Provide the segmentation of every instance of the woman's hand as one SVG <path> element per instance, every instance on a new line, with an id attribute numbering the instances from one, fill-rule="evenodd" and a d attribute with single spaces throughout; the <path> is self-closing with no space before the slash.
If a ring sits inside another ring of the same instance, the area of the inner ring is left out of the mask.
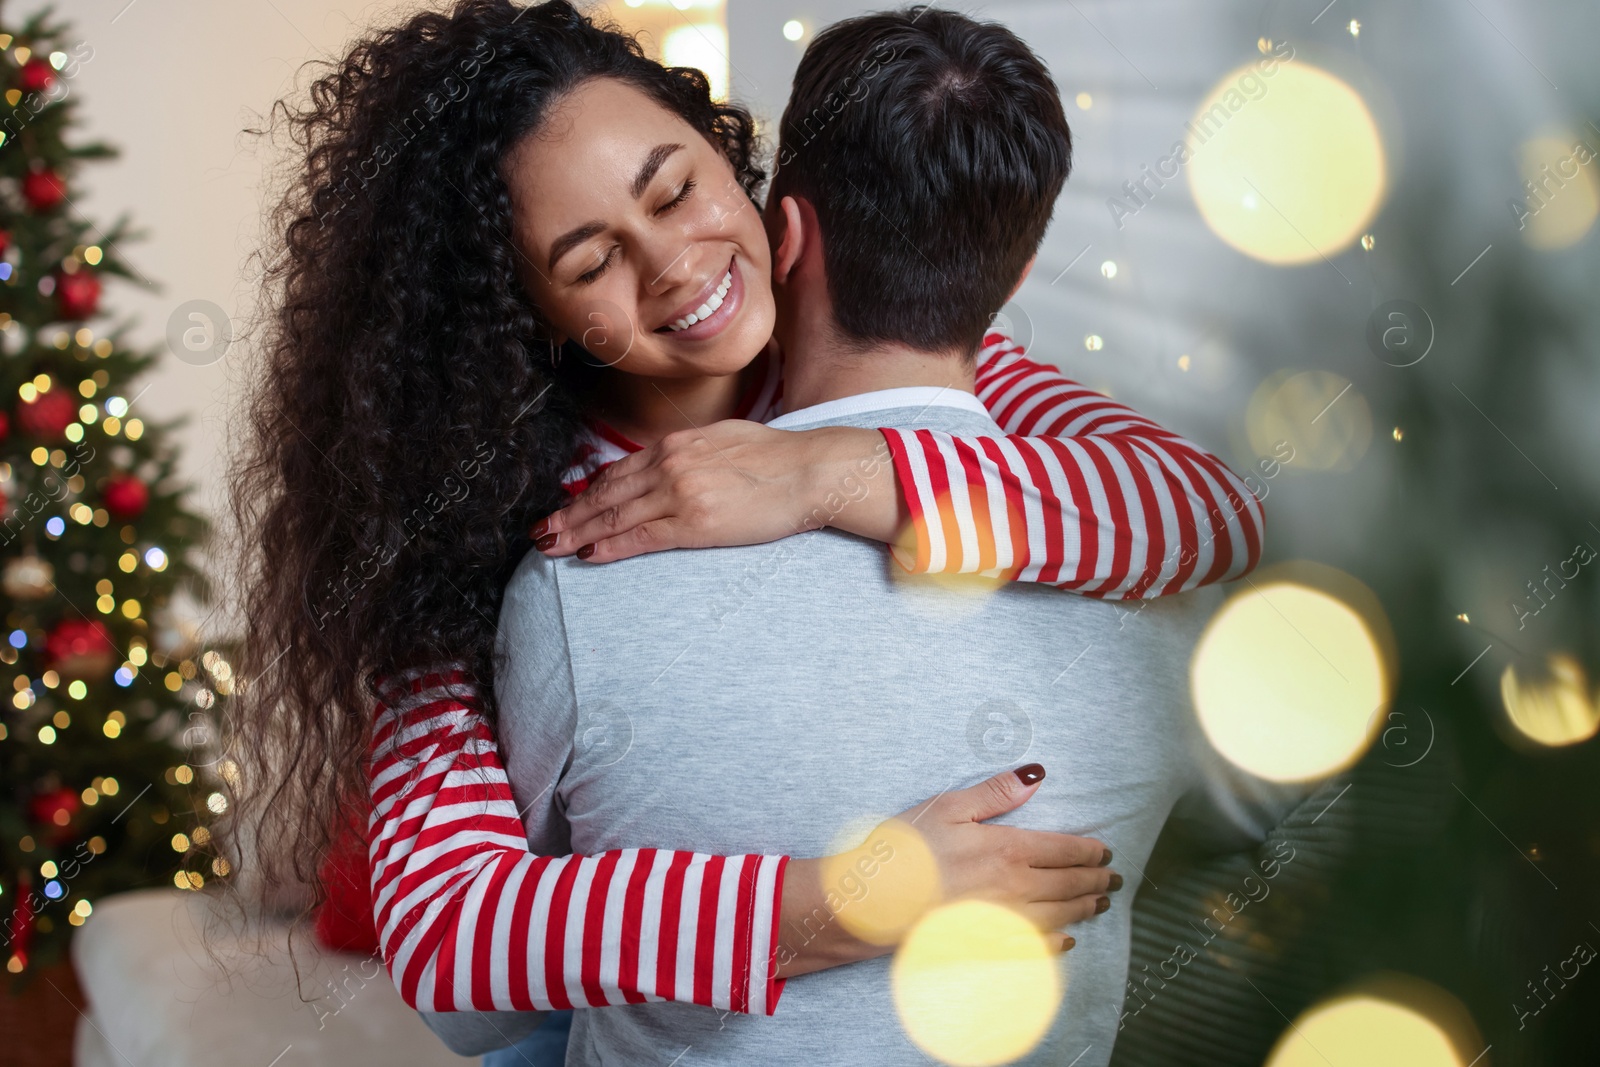
<path id="1" fill-rule="evenodd" d="M 802 431 L 778 430 L 745 420 L 724 420 L 696 430 L 678 431 L 606 468 L 571 504 L 533 526 L 536 548 L 552 556 L 574 555 L 598 564 L 671 548 L 697 548 L 760 544 L 828 525 L 887 542 L 894 538 L 905 516 L 887 446 L 878 431 L 848 427 L 825 427 Z"/>
<path id="2" fill-rule="evenodd" d="M 790 977 L 888 953 L 928 910 L 945 902 L 975 898 L 1002 904 L 1024 916 L 1042 931 L 1054 931 L 1105 911 L 1124 880 L 1107 866 L 1112 856 L 1102 843 L 1084 837 L 986 824 L 982 822 L 1019 807 L 1036 792 L 1045 770 L 1036 764 L 998 774 L 970 788 L 946 793 L 877 826 L 858 849 L 819 860 L 791 860 L 785 875 L 777 976 Z M 1059 952 L 1072 948 L 1074 938 L 1052 932 L 1047 939 Z"/>

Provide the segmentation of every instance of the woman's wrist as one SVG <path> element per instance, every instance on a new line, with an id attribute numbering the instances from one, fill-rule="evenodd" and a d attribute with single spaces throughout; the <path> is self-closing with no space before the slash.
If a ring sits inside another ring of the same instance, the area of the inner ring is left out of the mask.
<path id="1" fill-rule="evenodd" d="M 886 954 L 893 946 L 868 944 L 852 935 L 828 903 L 823 876 L 825 860 L 791 859 L 787 866 L 783 886 L 776 953 L 776 977 L 789 978 Z"/>
<path id="2" fill-rule="evenodd" d="M 898 486 L 894 466 L 886 441 L 878 430 L 832 425 L 798 432 L 804 450 L 802 464 L 805 474 L 802 493 L 808 507 L 804 522 L 805 529 L 827 526 L 885 543 L 894 543 L 910 518 Z"/>

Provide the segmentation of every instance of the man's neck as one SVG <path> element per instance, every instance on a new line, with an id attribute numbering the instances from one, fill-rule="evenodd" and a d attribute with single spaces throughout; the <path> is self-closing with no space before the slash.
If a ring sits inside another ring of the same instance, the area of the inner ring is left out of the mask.
<path id="1" fill-rule="evenodd" d="M 945 388 L 971 393 L 975 392 L 975 361 L 959 352 L 931 353 L 895 343 L 876 344 L 863 350 L 814 336 L 790 338 L 784 352 L 783 407 L 791 412 L 841 398 L 888 389 L 922 386 Z"/>

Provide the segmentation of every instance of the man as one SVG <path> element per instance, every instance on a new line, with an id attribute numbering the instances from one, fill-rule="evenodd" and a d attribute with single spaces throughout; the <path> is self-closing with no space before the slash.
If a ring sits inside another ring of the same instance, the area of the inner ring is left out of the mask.
<path id="1" fill-rule="evenodd" d="M 715 852 L 831 853 L 915 801 L 986 777 L 999 761 L 1041 760 L 1051 773 L 1032 801 L 1002 822 L 1101 837 L 1130 870 L 1140 871 L 1173 805 L 1230 784 L 1201 741 L 1187 705 L 1187 660 L 1209 604 L 1193 597 L 1150 604 L 1134 617 L 1116 605 L 1015 583 L 981 594 L 898 578 L 878 547 L 831 530 L 772 545 L 646 556 L 598 567 L 530 552 L 508 588 L 499 631 L 506 666 L 497 680 L 502 748 L 532 844 L 558 854 L 662 844 Z M 973 393 L 974 355 L 993 312 L 1014 292 L 1038 247 L 1070 165 L 1070 138 L 1055 85 L 1035 56 L 1007 30 L 933 8 L 849 19 L 818 36 L 797 71 L 768 209 L 788 412 L 771 426 L 916 426 L 969 435 L 999 432 Z M 568 1063 L 668 1063 L 689 1049 L 692 1063 L 926 1063 L 897 1018 L 887 957 L 789 980 L 776 1016 L 758 1018 L 663 1002 L 577 1012 Z M 1062 962 L 1066 999 L 1033 1054 L 1040 1061 L 1106 1064 L 1115 1038 L 1127 969 L 1130 910 L 1124 905 L 1073 929 L 1079 944 Z M 456 1047 L 488 1047 L 481 1034 L 524 1032 L 527 1021 L 461 1013 L 429 1020 Z M 1235 829 L 1259 837 L 1270 821 L 1251 819 L 1248 795 L 1223 804 Z M 839 495 L 890 491 L 870 464 Z M 888 886 L 904 869 L 888 859 L 877 876 Z M 779 934 L 781 942 L 818 935 L 811 925 Z M 848 902 L 819 923 L 851 922 Z M 716 612 L 735 584 L 740 610 Z"/>

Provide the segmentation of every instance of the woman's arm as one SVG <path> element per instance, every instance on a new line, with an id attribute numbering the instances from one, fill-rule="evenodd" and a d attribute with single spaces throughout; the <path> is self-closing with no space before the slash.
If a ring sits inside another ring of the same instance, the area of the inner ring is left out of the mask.
<path id="1" fill-rule="evenodd" d="M 380 704 L 369 771 L 373 808 L 369 832 L 374 916 L 386 965 L 405 1002 L 418 1010 L 540 1010 L 679 999 L 734 1011 L 771 1014 L 782 982 L 768 972 L 788 858 L 781 856 L 714 857 L 690 852 L 632 849 L 590 857 L 533 855 L 488 723 L 445 688 L 446 679 L 431 675 L 413 684 L 418 700 L 402 712 Z"/>
<path id="2" fill-rule="evenodd" d="M 1259 499 L 1216 456 L 1044 364 L 1028 360 L 1005 334 L 993 332 L 979 356 L 976 392 L 1007 437 L 969 437 L 928 430 L 829 428 L 782 432 L 735 419 L 675 434 L 608 467 L 574 502 L 533 528 L 541 551 L 604 562 L 668 548 L 753 544 L 828 525 L 890 544 L 902 565 L 912 572 L 999 574 L 1103 598 L 1151 598 L 1243 576 L 1259 562 L 1264 519 Z"/>
<path id="3" fill-rule="evenodd" d="M 884 954 L 893 945 L 856 938 L 844 894 L 829 887 L 855 856 L 793 861 L 780 855 L 714 856 L 683 851 L 628 849 L 592 856 L 539 856 L 531 853 L 493 735 L 481 715 L 460 702 L 462 688 L 435 674 L 414 681 L 404 711 L 380 704 L 369 768 L 373 807 L 369 832 L 374 915 L 385 963 L 405 1002 L 422 1011 L 523 1011 L 675 1000 L 740 1012 L 772 1014 L 786 977 Z M 1095 915 L 1122 879 L 1104 867 L 1110 856 L 1093 840 L 981 823 L 1028 800 L 1043 776 L 1042 768 L 1026 768 L 938 798 L 904 817 L 938 867 L 934 876 L 946 898 L 979 895 L 1014 905 L 1045 930 Z M 907 923 L 930 903 L 907 892 Z M 875 884 L 879 899 L 895 894 L 893 877 Z M 858 852 L 894 830 L 890 822 L 880 826 Z"/>
<path id="4" fill-rule="evenodd" d="M 992 332 L 978 358 L 976 394 L 1007 435 L 1003 438 L 960 437 L 932 430 L 883 429 L 909 513 L 909 536 L 896 555 L 911 572 L 997 573 L 1098 597 L 1131 599 L 1165 595 L 1243 576 L 1259 563 L 1265 519 L 1260 501 L 1219 458 L 1105 396 L 1065 378 L 1056 368 L 1030 360 L 1004 333 Z M 853 519 L 847 508 L 841 515 L 846 530 Z"/>

